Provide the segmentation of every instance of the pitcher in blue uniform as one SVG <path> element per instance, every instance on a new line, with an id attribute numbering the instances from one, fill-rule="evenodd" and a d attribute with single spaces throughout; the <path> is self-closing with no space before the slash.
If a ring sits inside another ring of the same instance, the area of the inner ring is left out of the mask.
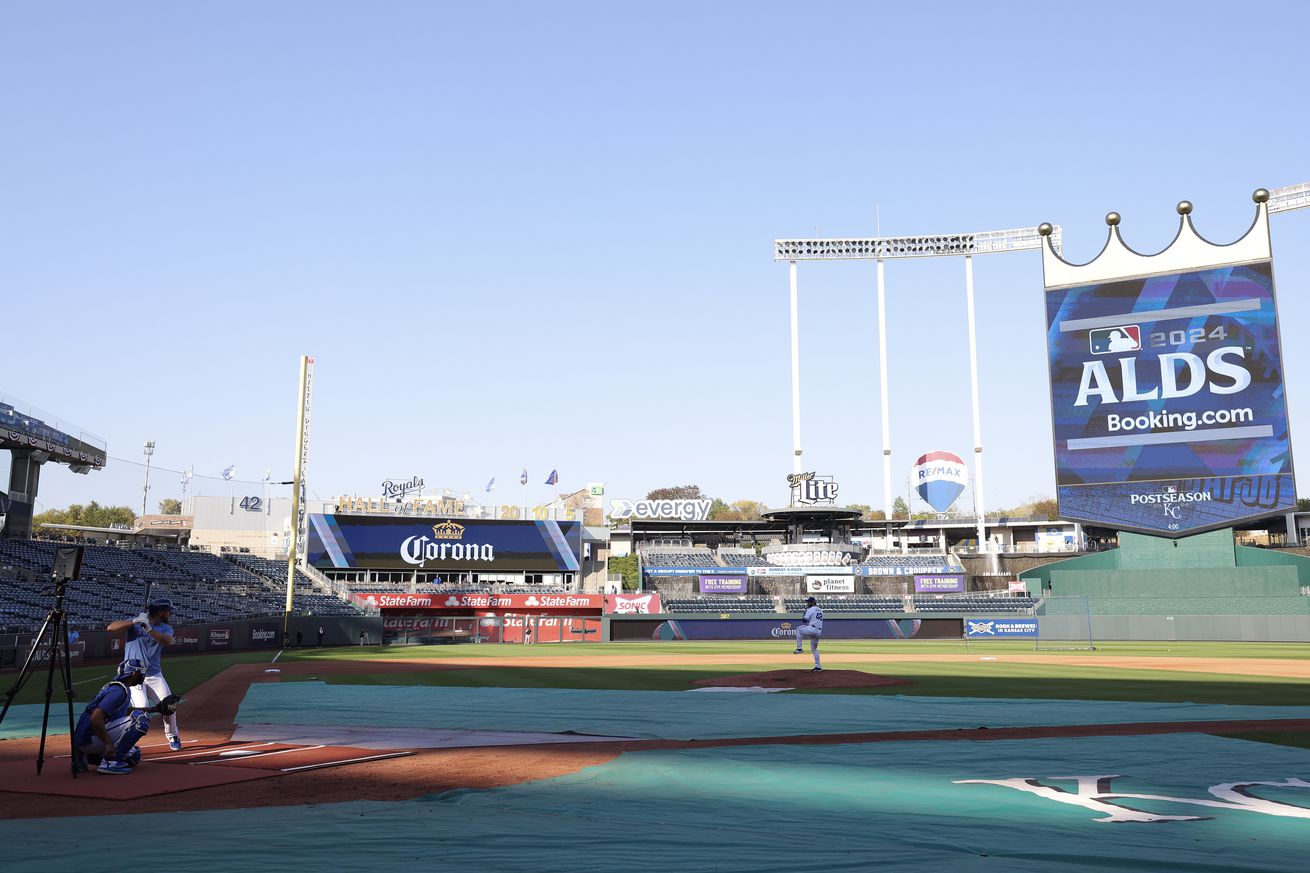
<path id="1" fill-rule="evenodd" d="M 802 653 L 802 639 L 809 639 L 811 651 L 815 665 L 812 671 L 817 672 L 822 671 L 821 660 L 819 652 L 819 643 L 822 635 L 823 623 L 823 611 L 817 604 L 816 598 L 811 596 L 806 599 L 807 608 L 804 614 L 803 623 L 796 628 L 796 646 L 795 653 Z"/>

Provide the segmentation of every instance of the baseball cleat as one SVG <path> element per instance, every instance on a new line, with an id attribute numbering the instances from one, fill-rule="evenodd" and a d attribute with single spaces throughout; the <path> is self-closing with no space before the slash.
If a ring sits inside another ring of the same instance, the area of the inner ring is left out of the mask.
<path id="1" fill-rule="evenodd" d="M 131 766 L 123 762 L 118 761 L 104 760 L 97 769 L 97 773 L 115 775 L 130 774 L 132 770 Z"/>
<path id="2" fill-rule="evenodd" d="M 794 650 L 793 654 L 800 654 L 802 653 L 802 649 L 798 648 Z"/>
<path id="3" fill-rule="evenodd" d="M 182 748 L 182 742 L 179 737 L 172 737 L 168 739 L 170 749 L 174 751 L 180 751 Z"/>
<path id="4" fill-rule="evenodd" d="M 821 666 L 817 666 L 813 668 L 811 672 L 822 672 L 823 668 Z"/>

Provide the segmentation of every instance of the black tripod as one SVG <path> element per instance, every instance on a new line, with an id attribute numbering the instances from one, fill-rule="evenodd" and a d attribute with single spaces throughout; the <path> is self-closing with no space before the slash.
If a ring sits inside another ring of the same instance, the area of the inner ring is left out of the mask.
<path id="1" fill-rule="evenodd" d="M 73 691 L 71 676 L 71 659 L 68 636 L 68 617 L 64 605 L 66 583 L 79 575 L 83 549 L 79 546 L 57 548 L 51 577 L 55 599 L 54 607 L 47 616 L 36 636 L 14 684 L 7 694 L 0 716 L 1 724 L 13 701 L 34 672 L 39 653 L 44 651 L 47 662 L 47 674 L 41 732 L 36 768 L 38 776 L 42 772 L 56 665 L 58 663 L 67 700 L 72 773 L 76 779 L 78 755 L 74 738 Z"/>

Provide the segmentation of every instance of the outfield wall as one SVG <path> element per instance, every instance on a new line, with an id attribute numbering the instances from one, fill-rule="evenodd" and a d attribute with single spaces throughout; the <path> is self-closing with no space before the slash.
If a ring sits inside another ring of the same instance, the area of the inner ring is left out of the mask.
<path id="1" fill-rule="evenodd" d="M 1264 642 L 1310 642 L 1310 615 L 1093 615 L 1091 621 L 1093 642 L 1110 641 L 1223 641 Z M 1087 640 L 1087 616 L 1039 616 L 1041 639 L 1046 640 Z"/>
<path id="2" fill-rule="evenodd" d="M 175 644 L 167 649 L 165 655 L 264 648 L 272 649 L 281 647 L 283 617 L 279 615 L 205 624 L 180 624 L 175 627 Z M 317 628 L 324 628 L 324 646 L 358 645 L 362 630 L 370 644 L 378 645 L 382 638 L 382 620 L 376 616 L 292 616 L 288 628 L 289 643 L 294 646 L 297 631 L 303 635 L 302 647 L 314 647 L 317 642 Z M 86 659 L 121 658 L 124 633 L 110 633 L 106 631 L 81 631 L 78 638 Z M 0 670 L 20 665 L 31 649 L 33 634 L 0 635 Z"/>

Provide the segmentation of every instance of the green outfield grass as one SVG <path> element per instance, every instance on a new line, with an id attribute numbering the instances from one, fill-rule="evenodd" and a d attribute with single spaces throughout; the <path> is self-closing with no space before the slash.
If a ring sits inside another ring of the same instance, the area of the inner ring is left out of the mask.
<path id="1" fill-rule="evenodd" d="M 1277 705 L 1310 705 L 1310 681 L 1232 674 L 1187 673 L 1146 669 L 1127 670 L 1097 666 L 1088 659 L 1093 655 L 1258 659 L 1285 658 L 1310 660 L 1310 644 L 1160 642 L 1156 643 L 1103 643 L 1096 651 L 1034 652 L 1030 642 L 971 643 L 967 653 L 961 641 L 828 641 L 822 646 L 824 654 L 968 654 L 970 659 L 956 662 L 902 661 L 887 664 L 829 665 L 909 679 L 915 684 L 878 689 L 796 692 L 984 697 L 1175 701 Z M 687 690 L 695 680 L 738 673 L 809 666 L 809 655 L 793 656 L 788 641 L 659 643 L 654 641 L 604 644 L 363 647 L 287 650 L 280 659 L 307 663 L 365 659 L 375 661 L 455 658 L 485 660 L 486 668 L 324 677 L 328 682 L 358 684 L 582 688 L 587 689 Z M 235 663 L 269 662 L 276 652 L 267 650 L 230 653 L 165 656 L 166 674 L 173 689 L 181 695 Z M 603 666 L 555 667 L 497 666 L 497 660 L 554 658 L 563 655 L 585 658 L 618 655 L 648 656 L 650 665 L 622 667 Z M 78 699 L 85 700 L 112 674 L 110 664 L 75 667 L 73 678 Z M 44 687 L 44 674 L 36 675 L 16 700 L 20 703 L 39 703 Z M 733 655 L 776 655 L 766 664 L 733 662 Z M 721 656 L 721 664 L 685 664 L 686 656 Z M 1023 657 L 1035 655 L 1059 657 L 1060 664 L 1025 663 Z M 8 689 L 15 673 L 0 674 L 0 693 Z M 979 660 L 1003 653 L 1006 662 Z M 57 688 L 54 700 L 62 700 L 62 690 Z"/>

